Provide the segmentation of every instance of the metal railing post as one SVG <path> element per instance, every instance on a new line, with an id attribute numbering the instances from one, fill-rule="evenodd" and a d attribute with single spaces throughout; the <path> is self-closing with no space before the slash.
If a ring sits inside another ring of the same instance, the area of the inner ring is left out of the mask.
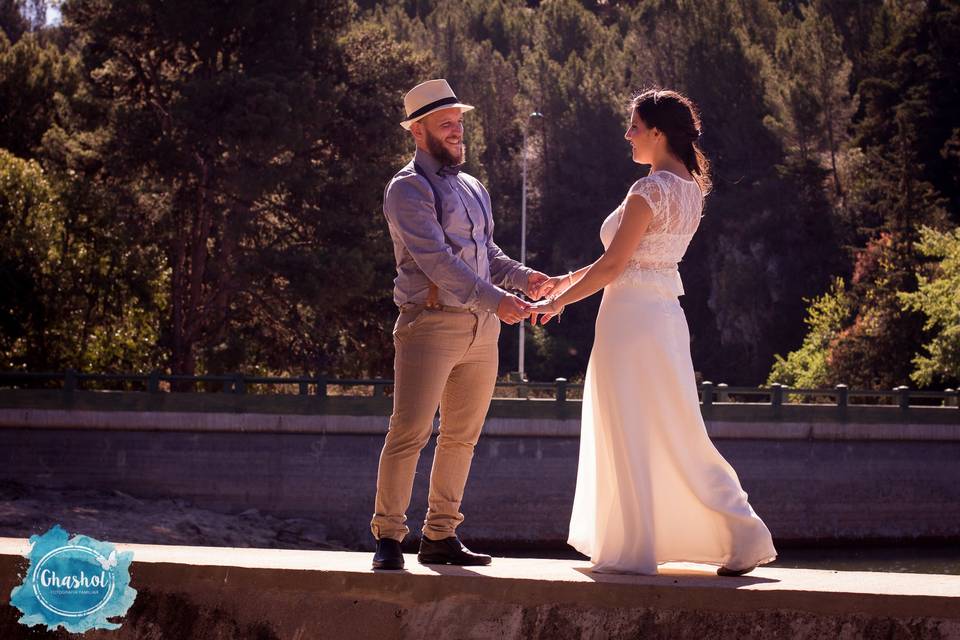
<path id="1" fill-rule="evenodd" d="M 321 375 L 316 378 L 317 394 L 318 397 L 325 398 L 327 397 L 327 380 L 325 376 Z"/>
<path id="2" fill-rule="evenodd" d="M 68 395 L 73 393 L 77 387 L 77 372 L 72 369 L 67 369 L 65 372 L 64 379 L 63 392 Z"/>
<path id="3" fill-rule="evenodd" d="M 843 384 L 839 384 L 834 387 L 837 391 L 837 405 L 839 408 L 846 409 L 849 403 L 849 389 L 847 385 Z"/>
<path id="4" fill-rule="evenodd" d="M 960 406 L 960 402 L 958 402 L 958 398 L 960 398 L 960 394 L 958 394 L 958 391 L 951 388 L 946 388 L 944 392 L 946 395 L 943 402 L 943 406 L 948 407 L 956 406 Z"/>
<path id="5" fill-rule="evenodd" d="M 160 372 L 155 369 L 150 372 L 148 380 L 148 393 L 154 394 L 159 392 Z"/>
<path id="6" fill-rule="evenodd" d="M 899 406 L 900 409 L 905 411 L 909 409 L 910 405 L 909 389 L 906 385 L 902 385 L 894 388 L 894 390 L 898 392 Z"/>
<path id="7" fill-rule="evenodd" d="M 717 402 L 725 403 L 729 402 L 728 385 L 725 383 L 720 383 L 716 385 L 717 389 Z"/>
<path id="8" fill-rule="evenodd" d="M 771 386 L 771 405 L 776 409 L 782 408 L 783 400 L 783 386 L 779 383 L 773 383 Z"/>
<path id="9" fill-rule="evenodd" d="M 556 400 L 558 403 L 562 403 L 566 402 L 567 396 L 567 378 L 560 377 L 555 379 L 556 387 Z"/>
<path id="10" fill-rule="evenodd" d="M 843 384 L 835 384 L 837 403 L 837 413 L 842 420 L 846 420 L 848 405 L 849 407 L 849 389 L 847 385 Z"/>
<path id="11" fill-rule="evenodd" d="M 704 381 L 701 385 L 702 393 L 702 405 L 704 410 L 707 410 L 711 408 L 713 404 L 713 398 L 714 386 L 712 382 L 708 381 Z"/>

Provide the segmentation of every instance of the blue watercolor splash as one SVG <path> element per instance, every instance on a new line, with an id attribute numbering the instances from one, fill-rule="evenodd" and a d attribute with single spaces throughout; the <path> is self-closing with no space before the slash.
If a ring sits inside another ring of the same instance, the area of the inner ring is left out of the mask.
<path id="1" fill-rule="evenodd" d="M 62 626 L 67 632 L 82 633 L 91 629 L 117 630 L 122 624 L 111 622 L 107 618 L 124 616 L 134 601 L 137 591 L 129 586 L 133 552 L 117 552 L 111 543 L 98 541 L 87 536 L 77 535 L 68 540 L 69 534 L 57 524 L 41 536 L 33 535 L 30 539 L 31 548 L 26 556 L 31 561 L 22 584 L 11 591 L 11 604 L 21 611 L 20 623 L 28 626 L 45 625 L 49 631 Z M 35 575 L 35 569 L 41 564 L 59 576 L 106 576 L 112 589 L 58 590 L 44 584 Z M 89 613 L 82 613 L 88 609 L 95 609 Z"/>

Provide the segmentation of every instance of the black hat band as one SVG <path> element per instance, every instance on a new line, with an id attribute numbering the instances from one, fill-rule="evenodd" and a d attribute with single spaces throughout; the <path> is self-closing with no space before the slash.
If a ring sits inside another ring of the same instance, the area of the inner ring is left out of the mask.
<path id="1" fill-rule="evenodd" d="M 407 116 L 406 121 L 414 120 L 439 107 L 446 105 L 458 103 L 458 99 L 454 96 L 445 98 L 435 101 L 423 106 Z"/>

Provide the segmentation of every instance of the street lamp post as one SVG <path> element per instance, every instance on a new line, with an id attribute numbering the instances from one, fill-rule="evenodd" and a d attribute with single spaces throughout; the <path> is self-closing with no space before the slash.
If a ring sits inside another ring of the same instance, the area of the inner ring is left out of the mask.
<path id="1" fill-rule="evenodd" d="M 521 264 L 526 265 L 526 209 L 527 187 L 527 136 L 530 120 L 534 118 L 544 118 L 540 112 L 534 111 L 528 116 L 523 128 L 522 165 L 522 188 L 521 211 L 521 239 L 520 260 Z M 525 379 L 525 321 L 520 321 L 519 326 L 518 369 L 518 375 L 521 382 Z"/>

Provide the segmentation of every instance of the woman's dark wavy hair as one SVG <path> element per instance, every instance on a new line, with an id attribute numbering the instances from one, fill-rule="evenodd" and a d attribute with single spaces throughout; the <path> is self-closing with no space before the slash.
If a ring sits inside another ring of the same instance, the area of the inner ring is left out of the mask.
<path id="1" fill-rule="evenodd" d="M 669 150 L 681 160 L 699 185 L 704 196 L 711 190 L 710 163 L 699 147 L 699 140 L 701 133 L 701 121 L 696 107 L 690 99 L 676 91 L 653 88 L 645 90 L 633 97 L 631 107 L 648 128 L 658 128 L 666 137 Z"/>

